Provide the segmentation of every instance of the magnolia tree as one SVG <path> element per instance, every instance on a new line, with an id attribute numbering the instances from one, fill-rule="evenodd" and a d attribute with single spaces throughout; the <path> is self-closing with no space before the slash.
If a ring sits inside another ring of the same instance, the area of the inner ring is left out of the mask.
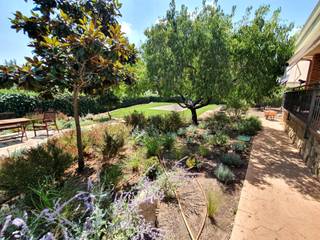
<path id="1" fill-rule="evenodd" d="M 181 96 L 180 106 L 191 110 L 193 123 L 197 125 L 198 123 L 196 110 L 209 104 L 211 100 L 219 100 L 225 93 L 228 88 L 229 82 L 229 53 L 228 44 L 231 33 L 232 24 L 230 15 L 225 15 L 221 9 L 215 5 L 208 5 L 204 2 L 202 7 L 199 11 L 191 12 L 183 5 L 180 11 L 176 11 L 175 1 L 173 0 L 167 13 L 166 17 L 162 18 L 159 22 L 145 31 L 147 39 L 143 47 L 143 56 L 146 64 L 147 72 L 147 78 L 151 82 L 150 87 L 161 95 L 166 96 Z"/>
<path id="2" fill-rule="evenodd" d="M 12 27 L 18 31 L 22 31 L 30 37 L 30 45 L 33 49 L 34 57 L 26 57 L 27 63 L 21 67 L 3 66 L 0 75 L 1 83 L 15 82 L 22 86 L 41 92 L 45 96 L 51 96 L 59 92 L 67 90 L 73 93 L 73 108 L 77 137 L 78 159 L 78 168 L 81 172 L 84 168 L 84 162 L 79 113 L 79 97 L 80 93 L 93 94 L 100 94 L 121 82 L 130 83 L 132 78 L 127 66 L 135 62 L 136 56 L 136 51 L 133 45 L 130 45 L 127 39 L 121 31 L 121 27 L 117 21 L 120 14 L 120 5 L 117 0 L 81 0 L 77 1 L 43 0 L 34 0 L 35 7 L 32 11 L 30 16 L 25 16 L 18 10 L 11 21 Z"/>

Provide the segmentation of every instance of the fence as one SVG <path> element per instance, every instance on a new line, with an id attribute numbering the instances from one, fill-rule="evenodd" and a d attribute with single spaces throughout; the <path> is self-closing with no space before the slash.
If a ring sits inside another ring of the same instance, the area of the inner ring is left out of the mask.
<path id="1" fill-rule="evenodd" d="M 311 129 L 317 132 L 320 128 L 320 84 L 313 84 L 315 85 L 310 85 L 294 88 L 285 93 L 283 107 L 292 114 L 301 120 L 306 123 L 306 130 Z"/>

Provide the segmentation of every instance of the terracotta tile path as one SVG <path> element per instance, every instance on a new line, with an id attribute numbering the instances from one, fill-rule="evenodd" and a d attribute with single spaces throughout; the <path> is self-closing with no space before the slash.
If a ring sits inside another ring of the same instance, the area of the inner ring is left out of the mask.
<path id="1" fill-rule="evenodd" d="M 264 120 L 261 112 L 253 112 L 252 114 L 260 116 L 263 122 L 264 129 L 260 134 L 255 137 L 249 165 L 240 200 L 231 239 L 232 240 L 306 240 L 320 240 L 320 182 L 313 177 L 300 157 L 298 152 L 291 143 L 285 132 L 279 120 L 273 121 Z"/>

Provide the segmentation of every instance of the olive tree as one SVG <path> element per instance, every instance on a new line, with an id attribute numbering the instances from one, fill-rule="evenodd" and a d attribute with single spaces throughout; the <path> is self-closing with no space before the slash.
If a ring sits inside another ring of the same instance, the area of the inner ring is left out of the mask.
<path id="1" fill-rule="evenodd" d="M 180 96 L 181 100 L 178 104 L 182 107 L 191 110 L 193 123 L 197 125 L 198 123 L 196 110 L 207 105 L 213 100 L 219 100 L 227 92 L 230 80 L 229 71 L 229 44 L 232 26 L 231 19 L 232 15 L 227 15 L 216 5 L 208 5 L 204 2 L 201 9 L 193 12 L 189 12 L 186 6 L 182 6 L 180 11 L 176 10 L 175 0 L 171 0 L 170 7 L 165 17 L 161 19 L 154 25 L 145 31 L 147 39 L 142 47 L 143 51 L 143 57 L 146 64 L 147 74 L 147 78 L 150 82 L 149 87 L 163 96 Z"/>

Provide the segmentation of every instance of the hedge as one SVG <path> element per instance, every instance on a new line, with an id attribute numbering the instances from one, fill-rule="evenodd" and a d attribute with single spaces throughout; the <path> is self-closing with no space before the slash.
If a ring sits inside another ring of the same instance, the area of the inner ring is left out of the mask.
<path id="1" fill-rule="evenodd" d="M 41 98 L 34 94 L 28 94 L 24 92 L 8 93 L 4 93 L 0 91 L 0 112 L 14 112 L 18 118 L 32 112 L 33 112 L 37 109 L 45 110 L 52 109 L 63 113 L 69 116 L 73 116 L 72 97 L 69 95 L 63 95 L 51 100 L 45 100 Z M 89 113 L 95 114 L 104 112 L 112 110 L 117 108 L 124 107 L 128 107 L 133 105 L 154 102 L 174 102 L 178 100 L 178 98 L 165 98 L 152 96 L 148 97 L 131 98 L 127 98 L 120 100 L 112 94 L 102 96 L 98 97 L 82 96 L 80 98 L 80 113 L 83 117 Z"/>

